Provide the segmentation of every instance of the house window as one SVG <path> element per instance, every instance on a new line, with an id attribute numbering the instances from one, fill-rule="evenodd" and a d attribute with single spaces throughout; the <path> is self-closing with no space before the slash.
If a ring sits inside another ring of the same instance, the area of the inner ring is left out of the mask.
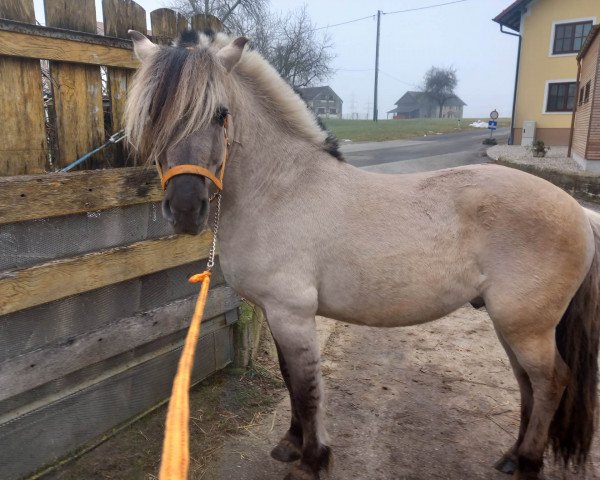
<path id="1" fill-rule="evenodd" d="M 566 54 L 579 52 L 584 41 L 592 26 L 592 20 L 588 21 L 571 23 L 563 23 L 555 25 L 553 50 L 553 54 Z"/>
<path id="2" fill-rule="evenodd" d="M 329 111 L 330 114 L 332 114 L 336 115 L 337 113 L 337 109 L 335 108 L 330 108 Z"/>
<path id="3" fill-rule="evenodd" d="M 581 106 L 583 102 L 584 94 L 584 87 L 581 87 L 579 92 L 578 101 L 578 105 Z"/>
<path id="4" fill-rule="evenodd" d="M 317 114 L 325 114 L 325 108 L 323 107 L 319 107 L 317 110 Z"/>
<path id="5" fill-rule="evenodd" d="M 585 88 L 584 99 L 584 103 L 587 103 L 589 100 L 590 94 L 591 80 L 586 83 Z"/>
<path id="6" fill-rule="evenodd" d="M 548 86 L 548 90 L 546 110 L 548 112 L 568 112 L 573 110 L 576 90 L 576 82 L 563 82 L 559 83 L 550 83 Z"/>

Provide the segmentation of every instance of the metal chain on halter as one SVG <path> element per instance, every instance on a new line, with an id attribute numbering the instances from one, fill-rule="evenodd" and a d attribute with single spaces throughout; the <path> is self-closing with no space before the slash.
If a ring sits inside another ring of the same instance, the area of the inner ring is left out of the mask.
<path id="1" fill-rule="evenodd" d="M 217 201 L 216 206 L 216 210 L 213 225 L 213 238 L 211 247 L 208 258 L 207 265 L 207 270 L 211 271 L 214 266 L 214 260 L 216 252 L 217 235 L 218 233 L 220 215 L 221 203 L 221 192 L 219 191 L 216 195 Z"/>

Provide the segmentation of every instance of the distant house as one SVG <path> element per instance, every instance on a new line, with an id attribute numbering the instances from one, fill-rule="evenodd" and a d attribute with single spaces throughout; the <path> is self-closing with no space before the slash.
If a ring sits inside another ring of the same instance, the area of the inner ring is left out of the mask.
<path id="1" fill-rule="evenodd" d="M 322 86 L 320 87 L 316 87 L 298 88 L 297 91 L 307 104 L 312 111 L 318 116 L 328 118 L 332 117 L 337 118 L 342 118 L 342 106 L 343 102 L 341 98 L 335 93 L 331 87 L 327 86 Z"/>
<path id="2" fill-rule="evenodd" d="M 578 91 L 576 97 L 574 117 L 571 134 L 570 155 L 574 159 L 587 170 L 600 173 L 600 24 L 593 27 L 587 37 L 577 57 L 579 75 L 577 79 Z"/>
<path id="3" fill-rule="evenodd" d="M 395 103 L 396 107 L 386 113 L 392 114 L 394 119 L 423 118 L 435 118 L 439 117 L 439 106 L 437 102 L 429 97 L 424 92 L 412 91 L 408 91 Z M 463 118 L 463 108 L 466 104 L 457 95 L 446 101 L 442 109 L 442 118 Z"/>

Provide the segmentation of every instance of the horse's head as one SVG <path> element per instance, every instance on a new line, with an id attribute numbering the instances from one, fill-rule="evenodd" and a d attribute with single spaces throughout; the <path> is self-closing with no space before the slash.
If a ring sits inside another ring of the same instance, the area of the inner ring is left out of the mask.
<path id="1" fill-rule="evenodd" d="M 173 47 L 155 45 L 139 32 L 129 31 L 133 40 L 135 53 L 141 62 L 141 66 L 135 78 L 128 100 L 126 116 L 127 129 L 130 140 L 148 160 L 156 162 L 161 176 L 165 193 L 162 205 L 163 216 L 171 223 L 176 233 L 197 234 L 206 227 L 209 210 L 209 190 L 211 181 L 206 176 L 219 177 L 219 170 L 222 166 L 226 156 L 231 127 L 228 108 L 227 76 L 240 58 L 247 39 L 242 37 L 219 49 L 211 44 L 202 45 L 202 38 L 194 32 L 186 32 Z"/>

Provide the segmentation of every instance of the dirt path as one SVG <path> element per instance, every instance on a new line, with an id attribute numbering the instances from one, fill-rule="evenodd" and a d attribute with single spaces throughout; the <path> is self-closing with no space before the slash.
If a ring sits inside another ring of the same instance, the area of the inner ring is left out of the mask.
<path id="1" fill-rule="evenodd" d="M 384 330 L 338 324 L 325 349 L 323 370 L 325 375 L 328 408 L 326 420 L 335 454 L 335 464 L 329 478 L 382 480 L 465 479 L 505 480 L 509 477 L 493 470 L 492 465 L 512 443 L 518 427 L 518 392 L 505 355 L 496 338 L 487 313 L 469 308 L 461 309 L 437 322 L 410 328 Z M 285 476 L 288 467 L 270 459 L 268 453 L 286 429 L 289 416 L 288 400 L 284 399 L 271 414 L 262 416 L 262 422 L 243 435 L 231 438 L 208 466 L 202 479 L 279 480 Z M 546 468 L 547 480 L 563 478 L 551 465 Z M 589 479 L 597 478 L 598 452 L 597 447 Z"/>

